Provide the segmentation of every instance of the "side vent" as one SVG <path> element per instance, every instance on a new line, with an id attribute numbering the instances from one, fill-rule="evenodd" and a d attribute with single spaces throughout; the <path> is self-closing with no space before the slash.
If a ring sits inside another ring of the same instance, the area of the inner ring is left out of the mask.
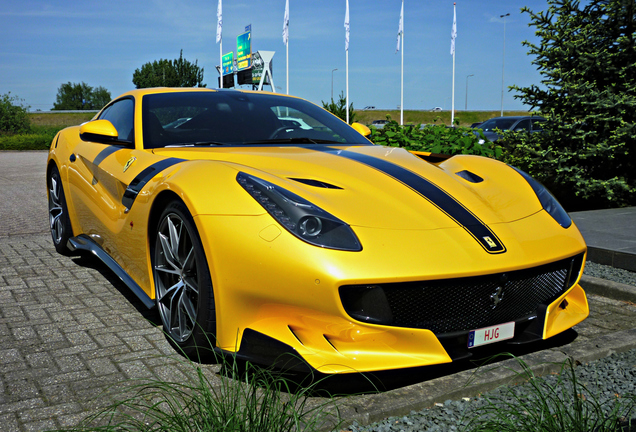
<path id="1" fill-rule="evenodd" d="M 339 352 L 338 350 L 329 339 L 326 335 L 323 334 L 324 339 L 325 339 L 330 346 L 337 352 Z"/>
<path id="2" fill-rule="evenodd" d="M 484 179 L 477 175 L 469 171 L 465 170 L 459 172 L 457 172 L 456 175 L 472 183 L 479 183 L 484 181 Z"/>
<path id="3" fill-rule="evenodd" d="M 298 336 L 292 327 L 288 325 L 288 329 L 301 345 L 305 345 L 304 344 L 300 338 Z"/>
<path id="4" fill-rule="evenodd" d="M 296 178 L 290 178 L 290 180 L 293 180 L 310 186 L 322 188 L 333 189 L 344 189 L 340 187 L 329 183 L 328 183 L 312 179 Z"/>

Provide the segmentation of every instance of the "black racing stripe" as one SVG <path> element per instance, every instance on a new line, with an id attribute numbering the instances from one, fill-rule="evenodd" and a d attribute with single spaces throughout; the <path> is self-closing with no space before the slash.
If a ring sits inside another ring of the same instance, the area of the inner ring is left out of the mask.
<path id="1" fill-rule="evenodd" d="M 450 195 L 432 182 L 409 170 L 382 159 L 346 150 L 337 149 L 332 147 L 328 148 L 316 146 L 311 149 L 323 151 L 359 162 L 376 169 L 399 181 L 419 194 L 433 204 L 467 231 L 489 253 L 502 253 L 506 251 L 505 247 L 492 230 L 475 215 Z"/>
<path id="2" fill-rule="evenodd" d="M 99 166 L 104 159 L 110 155 L 118 151 L 123 149 L 123 147 L 109 145 L 99 153 L 93 161 L 94 166 Z"/>
<path id="3" fill-rule="evenodd" d="M 136 198 L 141 190 L 150 179 L 152 179 L 155 175 L 171 166 L 184 161 L 184 159 L 174 158 L 168 158 L 147 167 L 137 175 L 127 187 L 121 202 L 127 209 L 131 208 Z"/>

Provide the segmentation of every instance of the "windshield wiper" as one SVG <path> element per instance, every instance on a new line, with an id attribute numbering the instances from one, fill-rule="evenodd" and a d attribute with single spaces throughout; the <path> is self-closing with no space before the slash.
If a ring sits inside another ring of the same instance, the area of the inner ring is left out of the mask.
<path id="1" fill-rule="evenodd" d="M 195 142 L 179 143 L 167 145 L 164 147 L 184 147 L 205 146 L 223 146 L 227 145 L 227 143 L 212 141 L 198 141 L 200 142 Z"/>
<path id="2" fill-rule="evenodd" d="M 306 137 L 297 137 L 293 138 L 278 138 L 263 140 L 247 141 L 242 144 L 279 144 L 277 143 L 284 144 L 342 144 L 332 140 L 313 139 Z"/>

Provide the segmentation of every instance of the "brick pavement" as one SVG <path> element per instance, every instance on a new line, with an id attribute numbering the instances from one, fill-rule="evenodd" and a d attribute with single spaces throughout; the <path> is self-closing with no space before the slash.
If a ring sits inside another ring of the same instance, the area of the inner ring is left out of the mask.
<path id="1" fill-rule="evenodd" d="M 48 233 L 0 238 L 0 426 L 1 431 L 39 430 L 72 425 L 100 404 L 96 396 L 118 382 L 139 378 L 171 378 L 184 367 L 183 360 L 168 344 L 158 324 L 159 320 L 154 311 L 149 311 L 100 263 L 92 258 L 66 257 L 56 254 Z M 218 368 L 214 365 L 205 365 L 212 375 Z"/>

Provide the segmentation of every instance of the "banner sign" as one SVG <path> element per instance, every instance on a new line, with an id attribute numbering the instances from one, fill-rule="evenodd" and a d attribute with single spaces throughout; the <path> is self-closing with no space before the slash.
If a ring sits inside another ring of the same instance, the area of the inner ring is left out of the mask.
<path id="1" fill-rule="evenodd" d="M 251 32 L 249 31 L 242 34 L 237 37 L 237 71 L 239 71 L 250 68 L 252 65 L 251 37 Z"/>
<path id="2" fill-rule="evenodd" d="M 252 72 L 252 84 L 258 85 L 264 72 L 264 62 L 261 57 L 259 52 L 253 53 Z M 266 76 L 265 84 L 270 85 L 269 80 Z"/>
<path id="3" fill-rule="evenodd" d="M 225 54 L 222 57 L 222 65 L 223 71 L 222 75 L 226 75 L 231 74 L 234 72 L 234 54 L 235 53 L 232 52 Z"/>

